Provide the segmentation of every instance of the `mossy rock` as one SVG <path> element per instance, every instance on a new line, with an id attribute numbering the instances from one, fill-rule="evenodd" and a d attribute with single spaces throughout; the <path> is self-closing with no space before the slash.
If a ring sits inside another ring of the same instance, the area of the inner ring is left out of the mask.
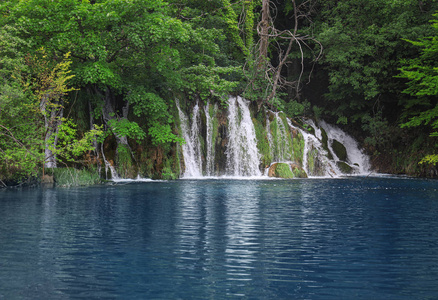
<path id="1" fill-rule="evenodd" d="M 319 129 L 321 130 L 322 142 L 324 148 L 327 149 L 328 149 L 328 137 L 326 132 L 323 128 Z"/>
<path id="2" fill-rule="evenodd" d="M 347 174 L 352 174 L 353 172 L 353 168 L 351 166 L 344 162 L 340 161 L 338 161 L 337 164 L 338 167 L 342 173 Z"/>
<path id="3" fill-rule="evenodd" d="M 259 151 L 260 154 L 262 155 L 261 160 L 263 167 L 268 166 L 271 162 L 272 158 L 271 155 L 271 151 L 267 137 L 267 134 L 264 126 L 257 119 L 253 119 L 254 126 L 257 140 L 257 147 Z"/>
<path id="4" fill-rule="evenodd" d="M 293 174 L 294 174 L 294 178 L 308 178 L 308 176 L 304 169 L 300 166 L 294 163 L 293 163 L 291 164 L 290 165 L 291 169 Z"/>
<path id="5" fill-rule="evenodd" d="M 326 132 L 322 127 L 321 130 L 322 142 L 324 150 L 326 150 L 328 154 L 327 153 L 327 157 L 331 160 L 333 159 L 333 157 L 332 153 L 328 147 L 328 137 Z"/>
<path id="6" fill-rule="evenodd" d="M 347 152 L 345 147 L 343 144 L 336 140 L 333 140 L 332 143 L 332 148 L 335 154 L 340 160 L 345 161 L 347 160 Z"/>
<path id="7" fill-rule="evenodd" d="M 294 174 L 287 163 L 275 163 L 269 168 L 268 175 L 269 177 L 273 177 L 289 179 L 294 178 Z"/>

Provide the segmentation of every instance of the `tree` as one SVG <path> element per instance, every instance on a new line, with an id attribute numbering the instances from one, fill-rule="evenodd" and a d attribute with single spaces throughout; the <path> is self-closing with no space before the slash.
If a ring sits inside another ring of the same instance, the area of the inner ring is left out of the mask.
<path id="1" fill-rule="evenodd" d="M 322 52 L 322 45 L 313 35 L 300 31 L 300 27 L 305 21 L 310 21 L 310 17 L 314 10 L 315 1 L 309 0 L 298 1 L 294 0 L 284 6 L 285 13 L 292 13 L 293 27 L 281 25 L 281 30 L 275 25 L 275 21 L 271 16 L 272 7 L 275 4 L 269 0 L 262 0 L 261 20 L 258 24 L 257 31 L 260 38 L 259 45 L 259 51 L 256 66 L 257 70 L 255 78 L 259 72 L 263 72 L 269 87 L 264 97 L 259 100 L 259 107 L 263 102 L 268 103 L 272 102 L 277 95 L 277 90 L 291 85 L 295 90 L 295 96 L 299 98 L 302 78 L 305 66 L 304 62 L 306 54 L 304 52 L 309 49 L 313 56 L 312 61 L 316 62 L 319 58 Z M 283 75 L 285 66 L 297 58 L 300 60 L 300 69 L 296 80 L 290 81 Z M 268 58 L 269 46 L 271 45 L 275 57 Z M 314 56 L 314 48 L 310 46 L 310 43 L 318 45 Z M 297 53 L 292 53 L 293 49 Z"/>
<path id="2" fill-rule="evenodd" d="M 220 22 L 220 29 L 202 23 L 201 18 L 190 20 L 186 18 L 187 13 L 161 0 L 148 1 L 138 0 L 99 0 L 95 1 L 57 0 L 31 0 L 16 2 L 9 7 L 6 16 L 1 22 L 15 24 L 21 28 L 20 36 L 29 41 L 29 50 L 44 47 L 47 55 L 51 60 L 59 62 L 66 53 L 71 53 L 72 84 L 84 92 L 77 95 L 86 95 L 73 101 L 69 106 L 74 104 L 89 108 L 90 118 L 90 129 L 95 123 L 102 123 L 109 134 L 117 140 L 117 156 L 131 152 L 129 142 L 135 141 L 139 142 L 147 135 L 155 146 L 183 141 L 173 131 L 173 119 L 168 110 L 174 98 L 182 95 L 194 100 L 205 100 L 209 98 L 222 98 L 239 85 L 238 67 L 229 60 L 226 53 L 221 53 L 219 44 L 225 40 L 225 30 L 231 33 L 231 37 L 244 54 L 246 47 L 238 33 L 236 20 L 228 22 L 234 16 L 234 9 L 228 1 L 218 1 L 223 5 L 219 17 L 211 16 L 208 22 Z M 177 4 L 184 1 L 174 1 L 170 4 Z M 132 118 L 132 111 L 138 119 Z M 226 44 L 231 45 L 229 39 Z"/>
<path id="3" fill-rule="evenodd" d="M 22 74 L 27 71 L 27 67 L 25 63 L 24 54 L 21 50 L 26 46 L 26 42 L 18 37 L 18 31 L 14 27 L 8 26 L 0 27 L 0 175 L 0 182 L 6 185 L 3 181 L 8 180 L 19 181 L 24 178 L 36 176 L 38 172 L 38 168 L 43 160 L 43 156 L 41 152 L 41 138 L 42 128 L 39 123 L 38 106 L 32 99 Z"/>
<path id="4" fill-rule="evenodd" d="M 411 97 L 404 102 L 404 120 L 407 120 L 400 126 L 405 127 L 421 127 L 428 131 L 431 137 L 438 137 L 438 20 L 433 20 L 431 25 L 434 30 L 434 35 L 416 41 L 406 40 L 411 44 L 415 46 L 419 49 L 419 55 L 414 58 L 402 60 L 403 66 L 399 69 L 401 73 L 398 77 L 407 79 L 407 88 L 403 91 Z M 420 162 L 424 163 L 438 164 L 438 154 L 432 154 L 427 156 Z M 433 16 L 438 17 L 438 13 Z"/>
<path id="5" fill-rule="evenodd" d="M 397 1 L 365 0 L 350 0 L 344 1 L 328 0 L 320 3 L 318 16 L 315 20 L 317 37 L 324 46 L 324 54 L 319 63 L 325 72 L 328 83 L 328 90 L 324 96 L 325 103 L 321 103 L 338 123 L 349 124 L 364 122 L 380 115 L 389 117 L 393 119 L 397 118 L 397 102 L 404 84 L 399 80 L 392 77 L 397 74 L 398 62 L 403 58 L 409 57 L 415 53 L 402 39 L 410 39 L 427 35 L 429 31 L 426 24 L 432 10 L 438 8 L 436 4 L 420 5 L 418 0 Z"/>

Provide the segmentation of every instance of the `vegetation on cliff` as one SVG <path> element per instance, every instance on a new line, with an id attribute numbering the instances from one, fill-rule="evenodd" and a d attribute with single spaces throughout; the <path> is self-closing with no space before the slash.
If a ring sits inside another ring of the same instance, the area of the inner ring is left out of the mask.
<path id="1" fill-rule="evenodd" d="M 322 118 L 339 125 L 358 138 L 373 157 L 374 167 L 379 171 L 423 176 L 437 176 L 438 87 L 436 78 L 437 20 L 438 2 L 411 0 L 400 1 L 384 0 L 297 0 L 283 1 L 261 0 L 214 0 L 210 1 L 188 0 L 27 0 L 5 0 L 0 6 L 0 187 L 45 175 L 46 168 L 63 167 L 87 168 L 103 175 L 104 165 L 112 165 L 125 176 L 139 175 L 157 178 L 177 178 L 180 173 L 179 145 L 184 142 L 178 130 L 174 99 L 180 99 L 181 107 L 190 108 L 198 101 L 225 105 L 228 94 L 242 94 L 254 103 L 253 108 L 259 112 L 255 120 L 258 135 L 262 136 L 265 117 L 259 117 L 263 107 L 287 113 L 289 117 L 307 117 Z M 263 139 L 264 165 L 269 161 L 268 141 Z M 292 153 L 300 152 L 303 145 L 292 142 Z M 218 121 L 218 134 L 224 136 L 223 127 Z M 278 124 L 271 122 L 273 131 Z"/>

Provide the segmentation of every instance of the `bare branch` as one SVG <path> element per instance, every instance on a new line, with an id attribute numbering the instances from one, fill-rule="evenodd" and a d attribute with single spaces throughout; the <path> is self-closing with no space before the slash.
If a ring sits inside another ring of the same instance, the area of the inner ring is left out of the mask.
<path id="1" fill-rule="evenodd" d="M 268 102 L 275 97 L 278 87 L 293 86 L 296 90 L 298 96 L 305 67 L 304 60 L 304 47 L 311 50 L 312 54 L 314 50 L 307 44 L 311 42 L 316 44 L 320 47 L 318 55 L 313 54 L 313 63 L 309 75 L 309 79 L 314 68 L 314 64 L 318 61 L 322 54 L 323 48 L 321 43 L 313 37 L 308 35 L 301 35 L 298 33 L 300 20 L 304 19 L 311 22 L 310 16 L 314 12 L 315 4 L 315 0 L 307 0 L 298 5 L 295 0 L 291 0 L 293 5 L 293 20 L 294 22 L 293 29 L 287 30 L 279 30 L 275 28 L 273 20 L 275 19 L 270 16 L 270 10 L 272 6 L 274 12 L 277 9 L 271 0 L 263 0 L 262 5 L 262 18 L 257 27 L 257 32 L 260 37 L 259 51 L 257 69 L 264 69 L 265 77 L 270 86 L 271 90 L 265 101 Z M 296 42 L 300 55 L 300 61 L 301 69 L 297 80 L 289 83 L 281 74 L 283 66 L 290 64 L 289 57 L 293 48 Z M 272 66 L 267 57 L 267 51 L 269 43 L 275 41 L 277 51 L 279 58 L 277 67 Z M 287 41 L 287 46 L 286 50 L 282 50 L 282 46 L 280 45 L 280 41 Z"/>

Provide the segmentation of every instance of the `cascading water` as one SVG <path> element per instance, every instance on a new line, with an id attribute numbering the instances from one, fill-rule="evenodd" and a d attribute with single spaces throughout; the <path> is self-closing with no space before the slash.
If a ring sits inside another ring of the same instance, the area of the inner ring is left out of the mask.
<path id="1" fill-rule="evenodd" d="M 287 130 L 283 120 L 281 117 L 279 112 L 274 112 L 275 120 L 275 139 L 273 155 L 273 160 L 277 162 L 288 162 L 292 161 L 293 150 L 292 149 L 292 142 L 289 131 Z"/>
<path id="2" fill-rule="evenodd" d="M 309 120 L 308 125 L 312 126 L 315 133 L 314 135 L 300 128 L 293 126 L 290 120 L 288 119 L 289 126 L 299 131 L 304 139 L 303 161 L 302 166 L 308 176 L 319 176 L 332 177 L 340 175 L 341 173 L 334 162 L 329 159 L 327 151 L 325 150 L 321 141 L 321 133 L 319 128 L 314 127 L 313 121 Z"/>
<path id="3" fill-rule="evenodd" d="M 248 101 L 245 100 L 239 96 L 229 98 L 228 115 L 228 141 L 226 153 L 227 157 L 227 167 L 226 174 L 233 176 L 261 176 L 261 173 L 259 169 L 260 159 L 260 155 L 257 148 L 257 142 L 254 125 L 250 113 Z"/>
<path id="4" fill-rule="evenodd" d="M 267 112 L 265 127 L 260 129 L 260 123 L 258 129 L 258 137 L 265 136 L 264 156 L 259 152 L 256 135 L 255 122 L 261 122 L 251 118 L 249 102 L 239 97 L 230 97 L 228 101 L 228 111 L 220 111 L 217 106 L 208 103 L 201 108 L 196 103 L 191 114 L 191 120 L 185 115 L 177 101 L 177 105 L 181 126 L 181 133 L 186 142 L 182 147 L 185 166 L 184 178 L 197 178 L 205 176 L 209 177 L 221 175 L 237 177 L 259 177 L 263 175 L 260 169 L 262 162 L 270 165 L 263 176 L 278 176 L 270 174 L 269 170 L 279 163 L 288 164 L 293 176 L 302 177 L 335 177 L 350 174 L 367 174 L 369 170 L 369 160 L 359 149 L 355 141 L 341 130 L 324 122 L 315 125 L 312 120 L 306 120 L 304 126 L 294 123 L 281 112 Z"/>
<path id="5" fill-rule="evenodd" d="M 204 112 L 206 117 L 206 169 L 205 167 L 206 172 L 206 176 L 213 176 L 214 174 L 214 162 L 215 150 L 213 138 L 213 121 L 216 115 L 218 108 L 217 104 L 215 104 L 212 108 L 212 114 L 211 116 L 210 109 L 210 105 L 208 102 L 207 104 L 204 108 Z"/>
<path id="6" fill-rule="evenodd" d="M 369 158 L 359 149 L 358 144 L 354 139 L 339 128 L 330 125 L 323 121 L 319 122 L 320 127 L 326 131 L 328 141 L 327 145 L 331 152 L 333 153 L 334 159 L 337 162 L 342 160 L 349 164 L 349 166 L 353 168 L 354 173 L 363 174 L 369 173 L 370 165 Z M 343 155 L 334 149 L 336 145 L 340 145 L 346 149 L 343 151 L 346 158 L 338 157 L 338 155 Z"/>
<path id="7" fill-rule="evenodd" d="M 182 177 L 202 177 L 202 160 L 200 143 L 199 138 L 199 129 L 198 125 L 199 113 L 199 107 L 197 103 L 193 110 L 193 115 L 191 125 L 188 119 L 180 108 L 179 101 L 176 101 L 178 111 L 180 120 L 182 134 L 184 139 L 186 143 L 182 145 L 185 167 L 185 171 Z"/>
<path id="8" fill-rule="evenodd" d="M 270 114 L 268 113 L 266 117 L 266 127 L 267 137 L 269 148 L 270 154 L 272 158 L 273 156 L 273 150 L 274 146 L 273 139 L 271 132 L 270 119 Z"/>

